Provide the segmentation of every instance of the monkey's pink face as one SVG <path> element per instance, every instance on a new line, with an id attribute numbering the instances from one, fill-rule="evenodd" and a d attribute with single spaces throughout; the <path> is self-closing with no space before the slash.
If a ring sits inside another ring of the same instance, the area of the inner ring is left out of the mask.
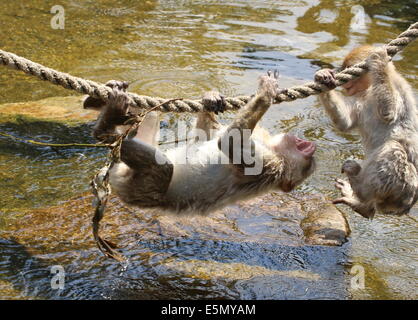
<path id="1" fill-rule="evenodd" d="M 368 74 L 366 74 L 355 80 L 352 80 L 342 85 L 342 86 L 345 90 L 348 96 L 352 96 L 366 91 L 369 88 L 370 84 L 370 80 Z"/>
<path id="2" fill-rule="evenodd" d="M 288 192 L 298 185 L 305 179 L 312 174 L 315 168 L 314 154 L 316 150 L 316 143 L 302 139 L 290 134 L 280 134 L 272 137 L 271 146 L 272 150 L 280 157 L 284 158 L 288 166 L 286 174 L 288 179 L 280 186 L 281 190 Z"/>
<path id="3" fill-rule="evenodd" d="M 316 149 L 316 145 L 314 142 L 305 140 L 297 137 L 293 135 L 287 133 L 285 134 L 280 134 L 273 137 L 272 140 L 271 145 L 274 151 L 279 154 L 283 154 L 284 153 L 289 154 L 295 158 L 301 158 L 307 160 L 311 159 Z"/>

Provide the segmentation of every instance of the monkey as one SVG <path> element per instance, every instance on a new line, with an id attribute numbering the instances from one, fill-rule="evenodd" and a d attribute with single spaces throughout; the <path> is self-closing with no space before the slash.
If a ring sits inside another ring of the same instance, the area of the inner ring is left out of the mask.
<path id="1" fill-rule="evenodd" d="M 343 85 L 347 97 L 335 91 L 335 72 L 330 69 L 319 70 L 315 75 L 315 81 L 326 85 L 332 90 L 319 95 L 320 100 L 330 118 L 336 127 L 342 131 L 358 130 L 360 134 L 364 151 L 364 160 L 361 165 L 353 160 L 345 160 L 340 171 L 347 176 L 348 180 L 336 179 L 336 188 L 340 190 L 342 196 L 334 200 L 333 204 L 345 204 L 364 217 L 372 219 L 376 212 L 395 215 L 403 215 L 408 213 L 417 200 L 418 196 L 418 121 L 416 105 L 411 88 L 405 79 L 397 72 L 384 47 L 376 48 L 368 45 L 364 45 L 353 49 L 345 58 L 342 65 L 343 69 L 365 60 L 368 71 L 357 79 L 350 81 Z"/>
<path id="2" fill-rule="evenodd" d="M 158 148 L 159 118 L 157 110 L 147 113 L 136 133 L 125 138 L 121 143 L 120 161 L 113 166 L 109 173 L 109 181 L 113 191 L 126 204 L 141 208 L 155 208 L 177 214 L 197 214 L 204 215 L 238 201 L 248 199 L 273 190 L 291 191 L 313 173 L 315 166 L 314 153 L 316 149 L 316 144 L 287 133 L 271 136 L 257 124 L 280 92 L 278 83 L 278 71 L 260 77 L 258 91 L 240 111 L 228 126 L 221 125 L 214 114 L 225 111 L 225 99 L 217 92 L 207 92 L 203 99 L 204 111 L 198 113 L 194 131 L 196 136 L 184 145 L 171 148 L 164 152 Z M 106 103 L 93 98 L 86 98 L 83 108 L 101 110 L 92 133 L 100 141 L 111 142 L 126 129 L 124 124 L 129 114 L 129 97 L 124 93 L 127 87 L 125 83 L 113 81 L 106 84 L 112 88 L 110 100 Z"/>

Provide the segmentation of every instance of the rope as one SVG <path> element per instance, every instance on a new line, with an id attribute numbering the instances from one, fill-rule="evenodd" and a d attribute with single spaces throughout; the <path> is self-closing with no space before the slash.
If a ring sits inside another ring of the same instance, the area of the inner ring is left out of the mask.
<path id="1" fill-rule="evenodd" d="M 35 76 L 42 80 L 46 80 L 65 88 L 74 90 L 80 93 L 84 94 L 107 101 L 112 89 L 102 84 L 80 78 L 51 69 L 9 52 L 0 50 L 0 63 L 4 65 L 24 72 L 27 74 Z M 166 112 L 200 112 L 205 110 L 201 100 L 173 100 L 139 95 L 132 93 L 128 93 L 132 100 L 132 105 L 144 109 L 148 109 L 158 107 L 159 111 Z M 275 103 L 280 103 L 284 101 L 293 101 L 300 98 L 304 98 L 330 90 L 327 86 L 316 82 L 310 82 L 303 85 L 291 87 L 276 97 Z M 389 56 L 392 57 L 417 38 L 418 34 L 418 22 L 415 22 L 404 32 L 386 46 L 387 51 Z M 364 61 L 336 74 L 337 87 L 361 75 L 367 71 L 366 63 Z M 250 96 L 226 97 L 226 110 L 236 110 L 242 107 L 250 100 Z"/>

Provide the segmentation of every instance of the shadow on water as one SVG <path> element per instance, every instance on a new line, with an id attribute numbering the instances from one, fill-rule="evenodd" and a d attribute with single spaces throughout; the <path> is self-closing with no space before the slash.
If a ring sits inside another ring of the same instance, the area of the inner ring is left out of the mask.
<path id="1" fill-rule="evenodd" d="M 13 208 L 31 208 L 53 204 L 77 195 L 81 192 L 89 190 L 89 181 L 95 169 L 104 161 L 106 149 L 79 148 L 75 147 L 65 148 L 42 146 L 15 140 L 8 137 L 0 136 L 0 182 L 2 190 L 2 196 L 0 200 L 1 212 Z M 58 144 L 71 143 L 96 143 L 91 136 L 92 123 L 83 123 L 69 126 L 68 124 L 54 121 L 41 120 L 24 116 L 0 116 L 0 131 L 18 138 L 46 143 Z"/>

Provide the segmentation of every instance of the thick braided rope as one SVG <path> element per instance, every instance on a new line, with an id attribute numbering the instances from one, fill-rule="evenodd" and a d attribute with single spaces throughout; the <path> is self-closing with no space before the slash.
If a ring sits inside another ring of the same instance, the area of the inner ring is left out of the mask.
<path id="1" fill-rule="evenodd" d="M 6 51 L 0 50 L 0 63 L 6 66 L 25 72 L 26 74 L 33 75 L 42 80 L 46 80 L 63 87 L 107 101 L 111 90 L 109 87 L 95 82 L 72 76 L 66 73 L 62 73 Z M 128 93 L 132 99 L 133 105 L 142 109 L 148 109 L 161 105 L 160 110 L 164 112 L 199 112 L 204 110 L 201 100 L 182 100 L 168 99 L 138 95 L 133 93 Z M 303 85 L 291 87 L 286 91 L 276 97 L 275 103 L 279 103 L 285 101 L 293 101 L 297 99 L 306 97 L 330 90 L 327 86 L 316 82 L 310 82 Z M 402 33 L 395 39 L 390 42 L 386 47 L 388 55 L 392 57 L 417 38 L 418 34 L 418 21 L 409 27 L 406 31 Z M 336 74 L 337 87 L 361 75 L 367 71 L 366 63 L 364 61 Z M 242 107 L 250 100 L 251 96 L 226 97 L 226 110 L 236 110 Z M 164 104 L 163 103 L 169 100 L 174 100 Z"/>

